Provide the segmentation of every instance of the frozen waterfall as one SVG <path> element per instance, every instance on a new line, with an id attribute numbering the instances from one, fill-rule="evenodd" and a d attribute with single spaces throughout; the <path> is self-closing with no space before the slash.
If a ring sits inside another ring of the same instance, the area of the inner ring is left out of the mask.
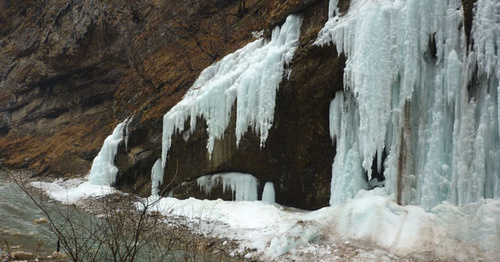
<path id="1" fill-rule="evenodd" d="M 282 79 L 285 65 L 291 61 L 295 50 L 300 32 L 302 18 L 292 14 L 286 20 L 282 27 L 276 27 L 272 32 L 272 36 L 269 42 L 263 39 L 259 39 L 228 55 L 203 71 L 182 100 L 163 116 L 163 126 L 162 157 L 163 166 L 165 166 L 173 135 L 184 131 L 184 124 L 189 118 L 190 122 L 190 133 L 195 130 L 197 117 L 202 117 L 206 120 L 208 137 L 207 148 L 211 154 L 216 139 L 221 139 L 229 123 L 232 108 L 236 102 L 236 134 L 237 144 L 250 126 L 255 133 L 260 135 L 260 142 L 262 147 L 267 139 L 269 129 L 273 124 L 276 92 Z"/>
<path id="2" fill-rule="evenodd" d="M 443 201 L 459 204 L 476 202 L 486 198 L 500 198 L 500 131 L 499 127 L 500 55 L 500 2 L 492 0 L 477 0 L 471 37 L 474 41 L 473 48 L 467 46 L 464 28 L 464 16 L 461 1 L 409 0 L 400 1 L 390 0 L 352 0 L 347 14 L 339 14 L 336 7 L 337 1 L 330 1 L 329 20 L 320 33 L 316 44 L 335 44 L 338 52 L 346 53 L 347 59 L 344 75 L 344 92 L 338 92 L 331 104 L 330 115 L 331 135 L 337 142 L 337 152 L 332 169 L 332 184 L 331 203 L 336 204 L 344 202 L 366 186 L 365 172 L 370 180 L 373 162 L 379 171 L 384 164 L 385 187 L 387 192 L 395 195 L 399 203 L 420 205 L 429 210 Z M 388 157 L 383 161 L 382 157 L 384 150 Z"/>
<path id="3" fill-rule="evenodd" d="M 120 143 L 123 139 L 123 128 L 127 125 L 128 119 L 125 120 L 125 121 L 117 125 L 112 134 L 106 138 L 100 151 L 93 161 L 89 177 L 89 183 L 93 185 L 110 186 L 116 181 L 116 176 L 118 172 L 118 168 L 114 165 L 115 157 L 117 153 L 118 147 Z"/>
<path id="4" fill-rule="evenodd" d="M 163 182 L 163 174 L 164 176 L 163 169 L 161 163 L 161 158 L 155 162 L 155 163 L 152 168 L 151 173 L 151 187 L 152 185 L 151 191 L 151 195 L 154 196 L 159 196 L 160 194 L 160 186 Z"/>

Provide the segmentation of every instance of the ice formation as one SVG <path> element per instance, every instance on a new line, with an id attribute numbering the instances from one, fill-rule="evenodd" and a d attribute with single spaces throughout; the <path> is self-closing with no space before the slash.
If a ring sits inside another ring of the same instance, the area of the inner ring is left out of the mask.
<path id="1" fill-rule="evenodd" d="M 112 134 L 106 138 L 100 151 L 93 161 L 89 177 L 89 181 L 91 185 L 111 186 L 115 182 L 118 169 L 114 164 L 116 153 L 117 155 L 118 146 L 123 139 L 123 130 L 128 120 L 125 121 L 117 125 Z"/>
<path id="2" fill-rule="evenodd" d="M 367 185 L 363 182 L 365 173 L 371 178 L 372 163 L 380 171 L 383 163 L 385 170 L 385 187 L 388 193 L 395 194 L 399 203 L 420 205 L 428 211 L 443 201 L 460 205 L 480 201 L 485 198 L 500 198 L 500 173 L 499 92 L 500 2 L 492 0 L 477 0 L 472 31 L 473 48 L 468 50 L 464 28 L 464 17 L 461 1 L 409 0 L 402 1 L 388 0 L 352 0 L 348 13 L 340 15 L 335 6 L 330 6 L 330 19 L 320 33 L 316 44 L 335 44 L 338 52 L 346 53 L 347 59 L 344 74 L 344 92 L 337 93 L 331 105 L 330 113 L 331 135 L 337 142 L 337 152 L 332 169 L 332 204 L 341 204 Z M 384 164 L 381 157 L 384 151 L 388 155 Z"/>
<path id="3" fill-rule="evenodd" d="M 352 94 L 346 92 L 344 97 L 344 92 L 338 91 L 330 106 L 330 133 L 332 138 L 336 139 L 336 154 L 332 168 L 331 196 L 330 201 L 331 205 L 339 204 L 344 202 L 348 199 L 354 197 L 357 192 L 362 189 L 368 189 L 368 185 L 363 176 L 364 171 L 361 165 L 361 157 L 357 141 L 359 130 L 352 127 L 359 125 L 359 114 L 356 108 L 356 101 Z"/>
<path id="4" fill-rule="evenodd" d="M 222 185 L 224 194 L 227 190 L 231 190 L 233 200 L 238 201 L 254 201 L 258 200 L 257 189 L 258 184 L 258 180 L 253 176 L 249 174 L 239 173 L 222 173 L 220 174 L 208 175 L 197 178 L 197 183 L 200 189 L 205 193 L 210 194 L 213 187 L 218 185 Z"/>
<path id="5" fill-rule="evenodd" d="M 155 162 L 155 163 L 152 168 L 151 173 L 151 177 L 152 185 L 151 183 L 152 188 L 151 195 L 154 196 L 159 196 L 160 191 L 159 190 L 160 185 L 163 183 L 163 170 L 161 162 L 161 158 Z"/>
<path id="6" fill-rule="evenodd" d="M 263 39 L 256 40 L 237 51 L 226 56 L 220 61 L 205 69 L 181 101 L 163 116 L 162 160 L 165 165 L 173 134 L 184 132 L 184 124 L 189 119 L 191 133 L 195 130 L 197 117 L 202 117 L 206 120 L 208 137 L 207 148 L 211 155 L 215 140 L 221 138 L 230 121 L 231 110 L 236 102 L 236 133 L 237 143 L 250 126 L 255 134 L 260 134 L 260 141 L 262 147 L 267 139 L 269 129 L 273 124 L 276 92 L 282 79 L 285 65 L 291 61 L 297 44 L 302 20 L 301 16 L 291 15 L 286 20 L 282 27 L 276 27 L 269 42 Z"/>
<path id="7" fill-rule="evenodd" d="M 274 183 L 270 182 L 266 182 L 263 190 L 262 197 L 262 201 L 267 203 L 271 204 L 275 203 L 275 194 Z"/>

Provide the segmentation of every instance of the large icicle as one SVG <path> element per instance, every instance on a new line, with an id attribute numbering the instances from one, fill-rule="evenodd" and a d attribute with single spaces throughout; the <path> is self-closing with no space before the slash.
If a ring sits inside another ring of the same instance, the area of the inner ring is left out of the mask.
<path id="1" fill-rule="evenodd" d="M 154 196 L 159 196 L 160 191 L 159 188 L 160 186 L 163 182 L 163 175 L 164 175 L 162 166 L 161 161 L 161 159 L 158 159 L 153 166 L 151 172 L 151 184 L 152 188 L 151 195 Z"/>
<path id="2" fill-rule="evenodd" d="M 117 153 L 118 146 L 123 139 L 123 130 L 128 120 L 125 121 L 117 125 L 112 134 L 106 138 L 100 151 L 96 157 L 94 158 L 89 177 L 90 184 L 96 185 L 111 186 L 116 180 L 116 176 L 118 172 L 118 168 L 114 164 L 115 157 Z"/>
<path id="3" fill-rule="evenodd" d="M 358 191 L 362 189 L 368 189 L 368 185 L 364 177 L 361 157 L 356 142 L 358 134 L 359 118 L 359 114 L 354 97 L 349 93 L 344 94 L 344 92 L 340 91 L 335 94 L 335 97 L 332 101 L 330 107 L 330 131 L 332 139 L 336 139 L 336 154 L 332 168 L 331 194 L 330 203 L 332 205 L 343 203 L 348 199 L 353 198 Z"/>
<path id="4" fill-rule="evenodd" d="M 341 203 L 353 196 L 353 187 L 337 185 L 341 181 L 356 181 L 366 171 L 370 179 L 371 168 L 375 155 L 381 156 L 384 149 L 389 154 L 385 163 L 386 191 L 397 195 L 398 202 L 419 204 L 428 210 L 445 200 L 458 204 L 464 204 L 492 197 L 497 199 L 500 195 L 500 170 L 498 162 L 500 149 L 499 90 L 500 2 L 491 0 L 478 0 L 473 22 L 472 36 L 474 44 L 473 52 L 468 55 L 465 38 L 463 10 L 459 0 L 442 1 L 426 0 L 352 0 L 348 13 L 342 15 L 337 12 L 336 6 L 329 6 L 329 20 L 318 36 L 317 44 L 335 43 L 338 51 L 347 55 L 344 79 L 345 98 L 342 103 L 334 99 L 330 113 L 332 137 L 336 136 L 337 150 L 332 173 L 332 204 Z M 350 130 L 360 130 L 354 135 L 341 133 L 344 123 L 339 120 L 343 117 L 339 105 L 348 102 L 355 106 L 351 111 L 359 112 L 359 123 L 355 123 Z M 363 168 L 355 173 L 345 171 L 345 159 L 348 151 L 359 153 L 347 159 L 355 159 L 359 156 Z M 346 180 L 346 174 L 355 176 Z M 477 75 L 474 69 L 477 62 Z M 378 170 L 381 164 L 378 158 Z"/>
<path id="5" fill-rule="evenodd" d="M 256 201 L 258 196 L 257 197 L 257 192 L 258 180 L 253 176 L 249 174 L 239 173 L 222 173 L 219 174 L 203 176 L 197 179 L 198 185 L 203 192 L 210 194 L 213 187 L 218 185 L 222 185 L 224 192 L 231 189 L 232 196 L 235 201 Z"/>
<path id="6" fill-rule="evenodd" d="M 163 124 L 163 135 L 162 156 L 163 166 L 165 166 L 167 155 L 171 145 L 171 140 L 174 133 L 184 131 L 184 123 L 190 118 L 191 133 L 195 129 L 197 117 L 202 117 L 206 120 L 208 137 L 207 149 L 211 153 L 213 149 L 215 140 L 222 138 L 223 134 L 229 123 L 232 108 L 237 100 L 236 113 L 236 135 L 238 144 L 242 135 L 247 131 L 250 126 L 255 133 L 260 135 L 261 146 L 263 146 L 267 138 L 269 130 L 273 123 L 276 92 L 282 79 L 285 65 L 291 61 L 298 40 L 302 18 L 292 14 L 286 20 L 282 27 L 277 27 L 273 30 L 271 40 L 267 41 L 260 39 L 225 57 L 220 61 L 205 69 L 182 100 L 168 112 L 164 115 Z"/>

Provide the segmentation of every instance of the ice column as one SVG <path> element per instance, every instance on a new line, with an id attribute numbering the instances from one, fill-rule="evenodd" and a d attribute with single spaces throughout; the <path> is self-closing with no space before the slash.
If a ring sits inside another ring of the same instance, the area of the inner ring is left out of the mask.
<path id="1" fill-rule="evenodd" d="M 268 203 L 272 204 L 275 203 L 275 193 L 274 184 L 271 182 L 266 182 L 266 183 L 263 190 L 262 197 L 262 201 Z"/>
<path id="2" fill-rule="evenodd" d="M 342 91 L 338 91 L 331 103 L 330 108 L 330 132 L 331 136 L 336 142 L 336 154 L 332 168 L 331 194 L 330 203 L 332 205 L 343 203 L 348 199 L 353 197 L 361 189 L 368 189 L 367 181 L 364 178 L 364 172 L 361 157 L 357 143 L 359 123 L 359 113 L 357 109 L 356 102 L 353 96 L 350 92 L 345 93 Z"/>
<path id="3" fill-rule="evenodd" d="M 282 27 L 277 27 L 273 30 L 271 40 L 268 42 L 263 39 L 256 40 L 237 51 L 226 56 L 220 61 L 205 69 L 181 101 L 164 115 L 163 122 L 162 161 L 165 166 L 173 135 L 184 131 L 184 124 L 189 118 L 190 122 L 190 133 L 195 130 L 197 116 L 206 119 L 208 136 L 207 149 L 211 154 L 216 139 L 221 139 L 229 123 L 231 111 L 236 101 L 236 135 L 238 144 L 242 135 L 251 127 L 253 132 L 260 135 L 261 146 L 263 146 L 267 138 L 269 130 L 273 123 L 276 92 L 282 79 L 285 65 L 291 61 L 298 40 L 302 18 L 292 14 L 286 20 Z"/>
<path id="4" fill-rule="evenodd" d="M 151 195 L 154 196 L 158 196 L 160 192 L 159 190 L 159 186 L 163 183 L 163 168 L 161 162 L 161 158 L 155 162 L 155 163 L 152 168 L 151 173 L 151 177 L 152 185 L 151 183 L 152 188 Z"/>
<path id="5" fill-rule="evenodd" d="M 114 164 L 115 157 L 117 153 L 118 146 L 123 139 L 123 130 L 126 123 L 127 119 L 116 127 L 111 135 L 106 138 L 100 151 L 96 157 L 94 158 L 89 177 L 90 184 L 97 185 L 111 186 L 115 182 L 118 169 Z"/>

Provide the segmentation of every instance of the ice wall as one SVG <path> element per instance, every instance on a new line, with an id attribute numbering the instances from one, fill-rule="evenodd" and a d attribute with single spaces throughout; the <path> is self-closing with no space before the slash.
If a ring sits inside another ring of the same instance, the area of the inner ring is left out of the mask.
<path id="1" fill-rule="evenodd" d="M 249 174 L 239 173 L 223 173 L 219 174 L 203 176 L 197 179 L 198 186 L 204 193 L 210 194 L 213 187 L 222 184 L 223 190 L 224 193 L 229 190 L 232 192 L 233 200 L 238 201 L 254 201 L 258 200 L 257 189 L 258 183 L 257 179 L 253 176 Z"/>
<path id="2" fill-rule="evenodd" d="M 385 164 L 386 191 L 395 195 L 399 203 L 420 205 L 429 210 L 443 201 L 460 204 L 479 201 L 484 198 L 500 198 L 499 85 L 500 3 L 493 0 L 477 0 L 473 23 L 472 37 L 475 43 L 473 48 L 466 46 L 463 9 L 459 0 L 442 1 L 428 0 L 352 0 L 347 14 L 339 14 L 335 5 L 337 1 L 330 1 L 329 20 L 318 36 L 317 44 L 335 44 L 339 53 L 346 53 L 347 59 L 344 74 L 344 92 L 337 93 L 330 110 L 331 133 L 337 144 L 337 152 L 332 169 L 332 204 L 342 203 L 366 186 L 361 179 L 365 172 L 371 180 L 371 170 L 374 159 L 378 170 Z M 388 154 L 386 161 L 382 163 L 383 150 Z"/>
<path id="3" fill-rule="evenodd" d="M 111 186 L 116 180 L 116 176 L 118 172 L 118 168 L 114 164 L 115 157 L 117 153 L 118 146 L 123 139 L 123 130 L 128 120 L 125 121 L 117 125 L 112 134 L 106 138 L 100 151 L 96 157 L 94 158 L 89 177 L 89 183 L 93 185 Z"/>
<path id="4" fill-rule="evenodd" d="M 282 79 L 285 65 L 291 61 L 298 40 L 302 18 L 293 14 L 286 19 L 282 27 L 276 27 L 269 42 L 263 39 L 259 39 L 228 55 L 203 71 L 182 100 L 168 112 L 164 115 L 163 122 L 162 161 L 165 166 L 173 135 L 184 131 L 184 124 L 189 118 L 190 122 L 190 132 L 195 131 L 197 116 L 206 119 L 208 136 L 207 149 L 211 154 L 216 139 L 221 139 L 229 123 L 231 111 L 236 102 L 236 135 L 238 144 L 242 135 L 251 127 L 253 132 L 260 135 L 261 146 L 263 146 L 267 138 L 269 130 L 273 123 L 276 92 Z"/>

